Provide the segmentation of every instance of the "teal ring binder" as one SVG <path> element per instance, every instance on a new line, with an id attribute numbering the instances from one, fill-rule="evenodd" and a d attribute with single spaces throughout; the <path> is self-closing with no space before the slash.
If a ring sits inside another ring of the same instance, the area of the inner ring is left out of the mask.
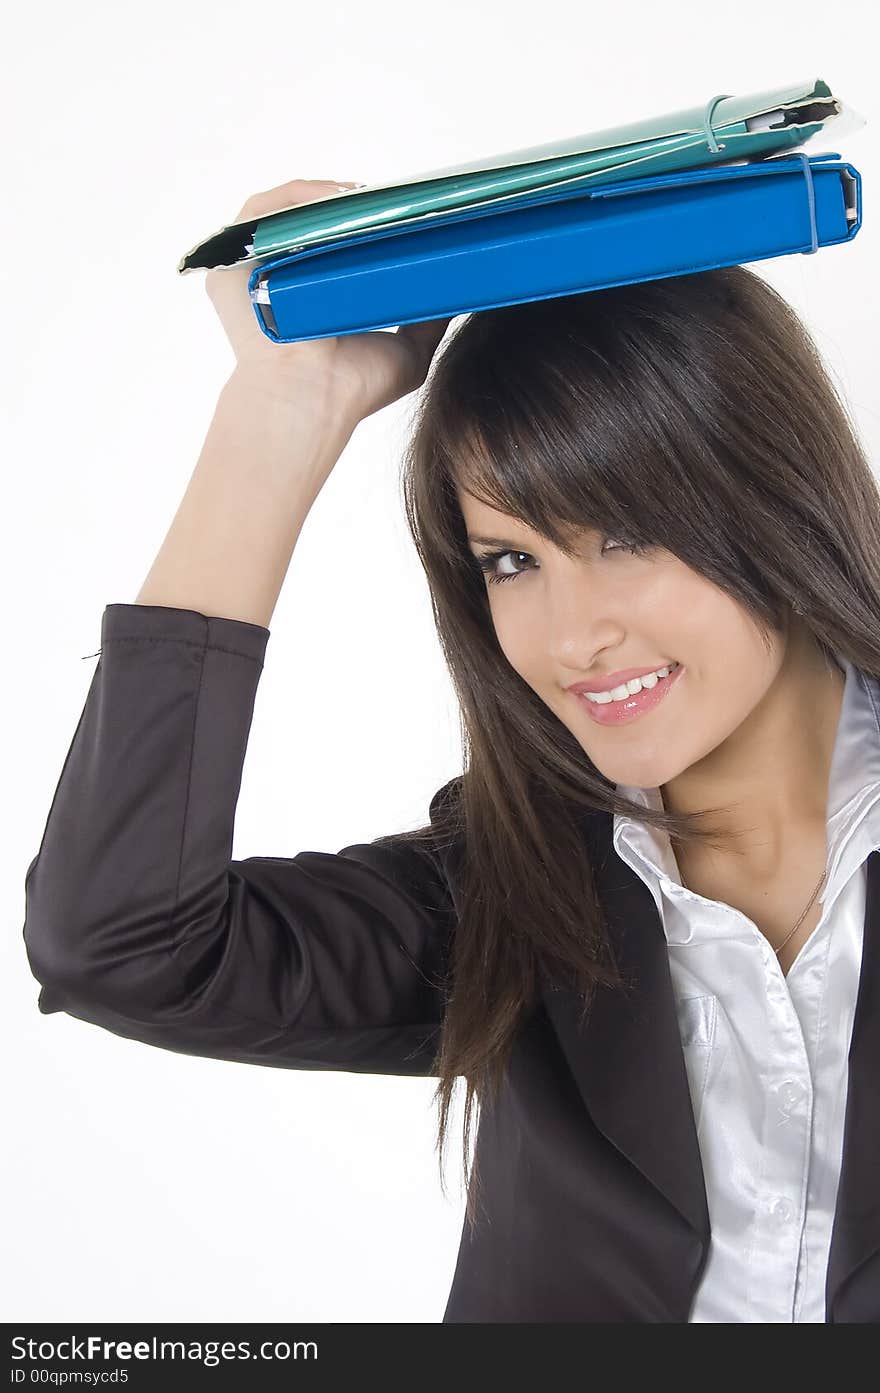
<path id="1" fill-rule="evenodd" d="M 710 151 L 714 153 L 726 149 L 726 143 L 718 143 L 711 126 L 711 121 L 714 109 L 718 102 L 731 96 L 734 94 L 720 94 L 713 97 L 707 104 L 703 117 L 703 124 Z"/>

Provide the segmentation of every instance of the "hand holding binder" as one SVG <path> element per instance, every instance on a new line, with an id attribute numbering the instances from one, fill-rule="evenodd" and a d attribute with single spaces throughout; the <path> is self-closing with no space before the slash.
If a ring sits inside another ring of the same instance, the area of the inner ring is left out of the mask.
<path id="1" fill-rule="evenodd" d="M 222 272 L 209 271 L 205 287 L 236 355 L 238 380 L 250 380 L 279 399 L 303 400 L 303 383 L 310 402 L 326 398 L 335 420 L 351 419 L 352 424 L 418 387 L 425 378 L 434 352 L 450 319 L 404 325 L 397 334 L 380 332 L 342 340 L 316 335 L 321 340 L 307 347 L 299 343 L 295 352 L 286 354 L 268 342 L 252 312 L 247 293 L 249 265 Z M 302 202 L 314 203 L 316 188 L 326 183 L 328 198 L 341 187 L 329 181 L 294 180 L 254 196 L 244 204 L 243 213 L 253 204 L 291 206 L 289 200 L 303 194 Z"/>

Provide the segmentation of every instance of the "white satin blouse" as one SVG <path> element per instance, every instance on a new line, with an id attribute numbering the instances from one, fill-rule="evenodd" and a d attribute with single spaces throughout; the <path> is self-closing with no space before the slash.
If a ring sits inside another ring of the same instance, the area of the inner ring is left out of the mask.
<path id="1" fill-rule="evenodd" d="M 774 951 L 753 922 L 740 911 L 683 887 L 668 836 L 622 816 L 614 816 L 614 849 L 652 891 L 663 924 L 706 1185 L 711 1231 L 710 1251 L 689 1318 L 691 1322 L 824 1322 L 826 1271 L 841 1162 L 850 1040 L 859 981 L 865 909 L 867 857 L 880 845 L 880 685 L 838 655 L 846 680 L 830 775 L 828 811 L 828 868 L 819 923 L 784 976 Z M 662 810 L 659 790 L 617 785 L 624 796 Z"/>

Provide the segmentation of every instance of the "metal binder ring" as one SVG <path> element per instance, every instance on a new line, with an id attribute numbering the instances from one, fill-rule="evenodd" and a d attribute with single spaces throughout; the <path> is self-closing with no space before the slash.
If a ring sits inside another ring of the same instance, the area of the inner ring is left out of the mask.
<path id="1" fill-rule="evenodd" d="M 711 99 L 707 105 L 703 118 L 703 124 L 710 151 L 714 153 L 726 149 L 726 143 L 718 143 L 711 126 L 711 122 L 715 107 L 718 102 L 734 94 L 719 94 Z"/>

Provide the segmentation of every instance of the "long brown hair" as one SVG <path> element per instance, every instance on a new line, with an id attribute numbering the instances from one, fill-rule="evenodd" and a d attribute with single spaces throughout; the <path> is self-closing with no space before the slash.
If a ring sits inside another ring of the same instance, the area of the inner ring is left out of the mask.
<path id="1" fill-rule="evenodd" d="M 718 842 L 709 810 L 681 816 L 632 804 L 595 768 L 571 732 L 509 665 L 495 637 L 483 575 L 467 545 L 456 485 L 522 521 L 569 556 L 583 527 L 669 551 L 743 605 L 768 645 L 795 613 L 808 625 L 827 660 L 840 651 L 873 676 L 880 674 L 880 495 L 855 426 L 803 322 L 768 282 L 742 266 L 725 268 L 482 312 L 464 319 L 441 347 L 415 406 L 415 424 L 405 453 L 402 486 L 407 521 L 427 578 L 437 631 L 460 708 L 465 770 L 432 802 L 431 825 L 398 836 L 458 841 L 461 869 L 444 1020 L 436 1062 L 441 1181 L 449 1112 L 457 1077 L 465 1078 L 464 1142 L 465 1176 L 474 1106 L 498 1090 L 517 1029 L 534 1006 L 541 967 L 572 974 L 587 1010 L 597 984 L 627 990 L 612 951 L 583 838 L 584 818 L 624 813 L 665 831 L 676 842 Z M 468 1218 L 475 1222 L 476 1167 L 468 1185 Z"/>

